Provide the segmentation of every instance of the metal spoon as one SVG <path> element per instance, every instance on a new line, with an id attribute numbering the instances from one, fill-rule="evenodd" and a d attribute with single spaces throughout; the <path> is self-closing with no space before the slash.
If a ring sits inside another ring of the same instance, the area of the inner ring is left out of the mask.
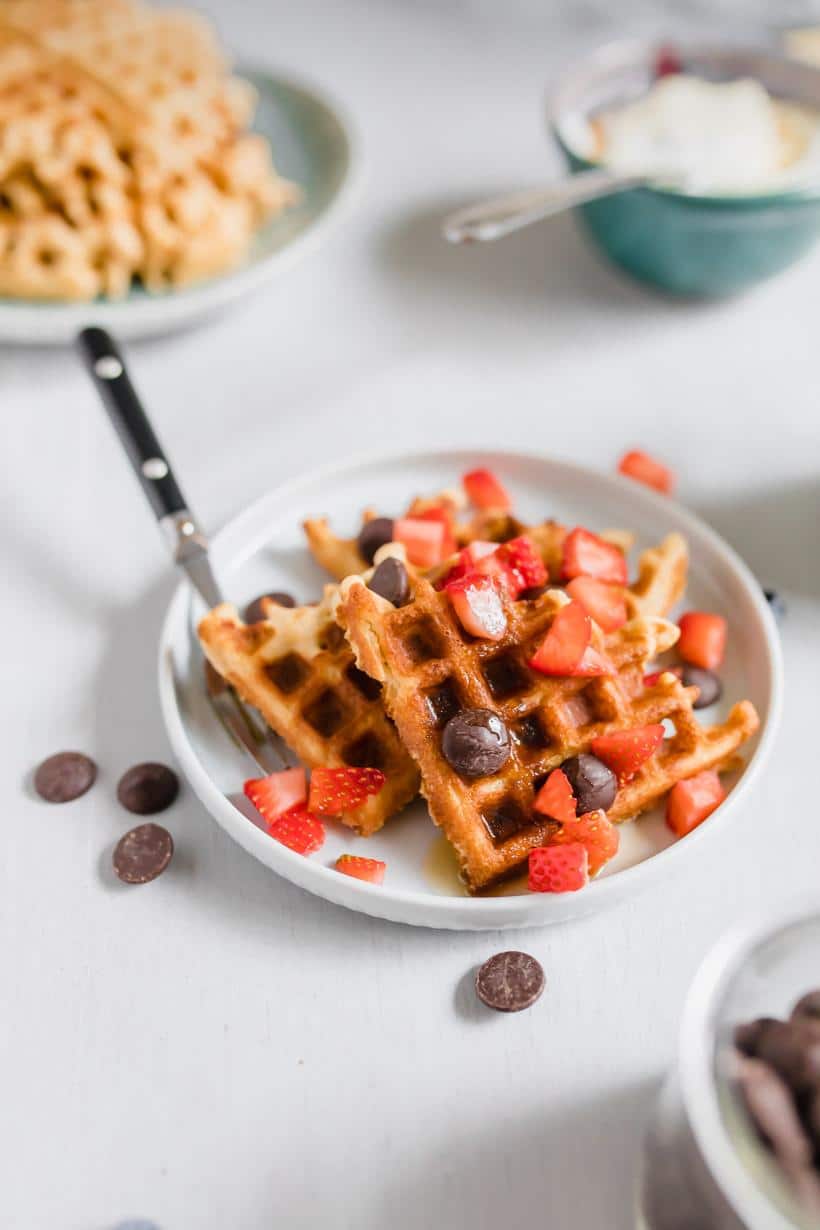
<path id="1" fill-rule="evenodd" d="M 442 225 L 442 236 L 451 243 L 496 240 L 552 215 L 595 199 L 647 185 L 651 182 L 646 176 L 619 174 L 594 168 L 537 188 L 527 189 L 497 197 L 461 209 L 446 217 Z"/>

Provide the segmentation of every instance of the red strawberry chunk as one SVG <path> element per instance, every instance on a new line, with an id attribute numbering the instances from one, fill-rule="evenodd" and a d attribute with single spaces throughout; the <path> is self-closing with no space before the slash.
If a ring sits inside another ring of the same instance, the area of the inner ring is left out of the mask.
<path id="1" fill-rule="evenodd" d="M 582 527 L 577 527 L 570 532 L 565 540 L 562 570 L 562 579 L 568 581 L 578 576 L 590 576 L 612 584 L 627 585 L 628 575 L 626 559 L 619 549 Z"/>
<path id="2" fill-rule="evenodd" d="M 461 625 L 469 634 L 485 640 L 496 641 L 502 639 L 507 629 L 507 617 L 497 583 L 492 577 L 486 577 L 474 572 L 462 578 L 447 584 L 446 589 Z"/>
<path id="3" fill-rule="evenodd" d="M 653 489 L 663 494 L 671 494 L 675 485 L 675 476 L 673 471 L 647 454 L 639 450 L 633 450 L 625 454 L 618 463 L 618 469 L 620 473 Z"/>
<path id="4" fill-rule="evenodd" d="M 497 550 L 498 544 L 477 540 L 459 551 L 457 559 L 447 574 L 437 582 L 435 588 L 439 590 L 446 588 L 449 584 L 479 569 L 485 557 L 493 556 Z"/>
<path id="5" fill-rule="evenodd" d="M 664 727 L 659 723 L 599 736 L 591 744 L 592 752 L 610 768 L 622 782 L 630 780 L 638 770 L 660 746 L 664 737 Z"/>
<path id="6" fill-rule="evenodd" d="M 618 853 L 620 838 L 618 828 L 609 820 L 604 812 L 599 810 L 565 821 L 560 829 L 551 839 L 551 844 L 560 845 L 577 842 L 584 846 L 588 855 L 589 875 L 594 876 Z"/>
<path id="7" fill-rule="evenodd" d="M 574 669 L 567 673 L 572 677 L 588 677 L 611 676 L 616 673 L 612 663 L 605 654 L 590 645 L 585 651 L 580 662 Z"/>
<path id="8" fill-rule="evenodd" d="M 589 862 L 587 849 L 579 842 L 536 848 L 530 851 L 528 863 L 529 870 L 528 884 L 530 891 L 557 893 L 576 891 L 586 886 L 589 880 Z"/>
<path id="9" fill-rule="evenodd" d="M 386 868 L 386 863 L 380 860 L 347 854 L 342 854 L 335 863 L 336 870 L 351 877 L 375 884 L 383 884 Z"/>
<path id="10" fill-rule="evenodd" d="M 507 510 L 511 509 L 511 500 L 508 493 L 498 478 L 490 471 L 486 469 L 477 469 L 464 474 L 462 481 L 466 494 L 473 505 L 480 509 Z"/>
<path id="11" fill-rule="evenodd" d="M 690 779 L 678 782 L 673 787 L 668 797 L 666 811 L 666 824 L 679 837 L 685 836 L 709 817 L 727 795 L 716 771 L 705 770 Z"/>
<path id="12" fill-rule="evenodd" d="M 566 589 L 571 598 L 579 602 L 600 627 L 606 632 L 615 631 L 627 622 L 627 608 L 623 593 L 618 587 L 588 576 L 578 576 L 569 582 Z"/>
<path id="13" fill-rule="evenodd" d="M 577 805 L 569 780 L 560 768 L 552 771 L 535 798 L 533 806 L 536 811 L 553 819 L 564 823 L 575 820 Z"/>
<path id="14" fill-rule="evenodd" d="M 547 675 L 566 676 L 573 674 L 582 661 L 590 643 L 592 630 L 590 617 L 579 603 L 571 602 L 559 609 L 543 641 L 529 663 L 531 668 Z"/>
<path id="15" fill-rule="evenodd" d="M 305 806 L 300 804 L 279 816 L 267 827 L 271 837 L 298 853 L 304 855 L 311 854 L 321 848 L 325 838 L 325 830 L 322 821 L 310 812 Z"/>
<path id="16" fill-rule="evenodd" d="M 305 804 L 307 797 L 306 775 L 304 768 L 299 767 L 273 773 L 260 779 L 251 779 L 245 782 L 243 787 L 245 795 L 268 824 L 298 804 Z"/>
<path id="17" fill-rule="evenodd" d="M 511 571 L 517 581 L 517 590 L 513 597 L 526 590 L 544 585 L 548 579 L 548 574 L 542 558 L 532 541 L 525 536 L 519 536 L 501 545 L 497 550 L 498 557 Z"/>
<path id="18" fill-rule="evenodd" d="M 417 519 L 441 523 L 444 527 L 444 533 L 441 546 L 442 558 L 446 559 L 457 552 L 458 546 L 455 535 L 453 513 L 451 507 L 443 505 L 438 505 L 409 514 L 409 519 Z"/>
<path id="19" fill-rule="evenodd" d="M 420 568 L 430 568 L 447 558 L 447 528 L 441 519 L 426 519 L 420 516 L 397 519 L 394 524 L 393 539 L 405 546 L 408 562 Z"/>
<path id="20" fill-rule="evenodd" d="M 357 809 L 370 797 L 377 795 L 386 782 L 385 774 L 379 769 L 367 767 L 341 767 L 337 768 L 317 768 L 312 771 L 310 784 L 309 803 L 310 810 L 321 815 L 335 816 Z"/>
<path id="21" fill-rule="evenodd" d="M 679 621 L 680 636 L 677 646 L 680 656 L 687 662 L 702 669 L 714 670 L 720 666 L 723 660 L 727 636 L 727 621 L 721 616 L 709 612 L 692 611 L 683 615 Z"/>

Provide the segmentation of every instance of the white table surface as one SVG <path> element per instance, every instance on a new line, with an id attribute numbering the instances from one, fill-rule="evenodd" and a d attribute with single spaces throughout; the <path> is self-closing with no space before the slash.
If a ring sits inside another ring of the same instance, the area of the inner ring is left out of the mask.
<path id="1" fill-rule="evenodd" d="M 711 942 L 743 912 L 761 916 L 801 892 L 817 891 L 820 839 L 815 783 L 820 596 L 818 540 L 820 256 L 736 303 L 688 306 L 649 296 L 601 267 L 566 218 L 486 249 L 445 250 L 435 228 L 444 207 L 488 188 L 522 184 L 550 169 L 538 112 L 544 83 L 569 45 L 521 12 L 514 27 L 470 8 L 300 0 L 300 4 L 233 3 L 230 36 L 238 51 L 318 80 L 345 101 L 360 128 L 363 175 L 354 209 L 326 245 L 241 309 L 197 332 L 131 348 L 135 375 L 194 506 L 211 529 L 282 478 L 366 445 L 528 444 L 608 469 L 625 446 L 637 444 L 670 460 L 681 474 L 681 498 L 704 514 L 785 597 L 786 717 L 772 762 L 727 844 L 618 911 L 558 929 L 513 935 L 435 933 L 382 923 L 329 906 L 280 881 L 227 840 L 187 790 L 166 818 L 178 847 L 172 870 L 148 888 L 122 889 L 107 872 L 112 846 L 129 822 L 112 797 L 118 775 L 136 760 L 169 758 L 154 681 L 157 629 L 173 585 L 161 543 L 86 378 L 68 352 L 1 350 L 3 417 L 0 543 L 5 700 L 0 877 L 2 1114 L 0 1224 L 14 1230 L 106 1230 L 139 1215 L 168 1230 L 294 1228 L 628 1230 L 637 1150 L 656 1083 L 671 1060 L 685 987 Z M 469 985 L 474 966 L 511 942 L 536 954 L 546 968 L 547 990 L 535 1009 L 510 1018 L 478 1009 Z M 35 799 L 28 774 L 41 757 L 66 746 L 86 749 L 102 766 L 99 785 L 81 801 L 58 810 Z"/>

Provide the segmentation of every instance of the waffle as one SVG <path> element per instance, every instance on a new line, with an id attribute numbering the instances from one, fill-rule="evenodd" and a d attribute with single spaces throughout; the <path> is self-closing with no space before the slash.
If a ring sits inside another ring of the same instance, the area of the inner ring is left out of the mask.
<path id="1" fill-rule="evenodd" d="M 387 777 L 383 789 L 354 812 L 341 816 L 342 821 L 364 835 L 371 835 L 418 793 L 419 774 L 383 709 L 380 685 L 357 669 L 352 652 L 331 613 L 335 593 L 330 586 L 320 605 L 288 609 L 266 601 L 264 621 L 251 625 L 244 624 L 231 604 L 222 604 L 209 613 L 199 624 L 199 637 L 208 660 L 246 702 L 253 705 L 307 767 L 367 766 L 381 769 Z"/>
<path id="2" fill-rule="evenodd" d="M 688 549 L 685 539 L 679 533 L 671 533 L 657 546 L 642 553 L 639 558 L 637 579 L 623 591 L 629 615 L 666 615 L 685 591 L 688 568 Z M 466 523 L 456 524 L 456 537 L 461 547 L 477 540 L 502 542 L 523 534 L 534 542 L 553 581 L 559 581 L 567 528 L 553 519 L 529 527 L 509 514 L 488 513 L 479 515 Z M 358 549 L 357 539 L 342 539 L 334 534 L 325 518 L 306 520 L 304 527 L 310 550 L 315 560 L 338 580 L 364 572 L 368 566 Z M 626 554 L 632 546 L 633 536 L 626 530 L 606 530 L 601 537 L 617 546 Z M 449 560 L 426 573 L 427 578 L 434 582 L 447 573 L 453 562 Z M 365 523 L 379 514 L 369 508 L 364 515 Z M 437 497 L 431 503 L 441 504 L 441 497 Z M 411 508 L 418 507 L 419 500 Z"/>
<path id="3" fill-rule="evenodd" d="M 384 705 L 421 772 L 422 786 L 432 816 L 456 850 L 465 882 L 472 892 L 480 891 L 520 870 L 532 848 L 545 843 L 553 830 L 550 821 L 533 813 L 533 798 L 548 773 L 569 757 L 588 750 L 596 735 L 671 719 L 676 733 L 618 794 L 608 815 L 615 821 L 627 820 L 655 804 L 676 781 L 707 768 L 727 767 L 741 744 L 758 728 L 757 714 L 748 701 L 735 706 L 724 724 L 704 730 L 691 712 L 697 689 L 688 689 L 669 671 L 652 687 L 642 685 L 646 662 L 675 643 L 679 630 L 660 617 L 640 615 L 606 638 L 594 625 L 593 643 L 608 654 L 616 672 L 612 677 L 551 679 L 531 670 L 526 664 L 567 596 L 552 589 L 534 601 L 506 602 L 508 628 L 502 642 L 477 641 L 463 632 L 447 597 L 423 578 L 414 579 L 412 602 L 398 610 L 367 589 L 360 577 L 349 577 L 340 587 L 336 615 L 353 647 L 359 667 L 383 685 Z M 491 709 L 503 719 L 512 735 L 512 755 L 500 774 L 467 782 L 448 765 L 440 750 L 440 732 L 455 711 L 476 707 Z"/>

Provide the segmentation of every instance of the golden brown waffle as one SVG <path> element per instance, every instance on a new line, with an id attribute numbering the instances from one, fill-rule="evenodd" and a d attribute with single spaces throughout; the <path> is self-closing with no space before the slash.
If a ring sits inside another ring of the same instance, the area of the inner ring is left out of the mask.
<path id="1" fill-rule="evenodd" d="M 638 560 L 638 577 L 624 592 L 629 615 L 666 615 L 685 591 L 688 568 L 688 547 L 681 534 L 671 533 L 657 546 L 642 553 Z M 456 526 L 456 536 L 461 546 L 477 540 L 504 542 L 523 533 L 535 543 L 553 582 L 559 581 L 567 527 L 553 520 L 529 527 L 509 514 L 479 514 L 470 521 Z M 356 539 L 341 539 L 334 534 L 325 518 L 306 520 L 304 527 L 310 550 L 317 562 L 339 580 L 365 570 L 369 566 L 359 552 Z M 606 530 L 601 536 L 626 554 L 632 545 L 633 535 L 623 530 Z M 447 573 L 453 561 L 449 560 L 424 574 L 434 582 Z M 372 508 L 364 513 L 364 523 L 378 515 Z"/>
<path id="2" fill-rule="evenodd" d="M 387 777 L 383 789 L 359 808 L 341 817 L 344 823 L 368 836 L 418 794 L 419 773 L 382 708 L 380 685 L 356 668 L 353 654 L 330 611 L 335 592 L 330 588 L 319 606 L 288 609 L 266 601 L 264 621 L 251 625 L 244 624 L 231 604 L 218 605 L 199 624 L 199 637 L 208 660 L 249 705 L 253 705 L 307 767 L 367 766 L 381 769 Z"/>
<path id="3" fill-rule="evenodd" d="M 17 297 L 77 299 L 124 295 L 136 278 L 153 290 L 197 281 L 232 267 L 245 258 L 257 226 L 298 199 L 296 189 L 274 173 L 267 142 L 246 130 L 256 105 L 250 84 L 232 76 L 210 25 L 189 12 L 151 7 L 136 0 L 4 0 L 0 8 L 0 293 Z"/>
<path id="4" fill-rule="evenodd" d="M 643 687 L 645 663 L 674 644 L 679 630 L 659 617 L 639 616 L 605 639 L 595 625 L 592 642 L 607 653 L 617 673 L 613 677 L 557 679 L 537 674 L 526 665 L 560 607 L 568 601 L 564 594 L 550 590 L 535 601 L 505 602 L 509 628 L 501 642 L 478 641 L 464 633 L 447 597 L 422 578 L 414 581 L 412 602 L 398 610 L 368 589 L 359 577 L 342 582 L 337 614 L 362 670 L 384 685 L 383 701 L 406 747 L 421 770 L 422 788 L 432 816 L 457 851 L 466 885 L 475 893 L 518 871 L 532 849 L 549 838 L 551 823 L 533 813 L 533 799 L 545 776 L 569 757 L 589 750 L 592 740 L 601 734 L 671 719 L 677 731 L 626 787 L 620 789 L 609 815 L 621 821 L 655 804 L 676 781 L 705 769 L 726 765 L 759 724 L 751 703 L 736 704 L 725 723 L 704 731 L 693 716 L 691 706 L 697 690 L 684 688 L 675 675 L 666 672 L 653 687 Z M 468 782 L 452 769 L 441 753 L 441 731 L 453 714 L 463 708 L 487 708 L 501 716 L 512 735 L 513 751 L 501 773 Z"/>

